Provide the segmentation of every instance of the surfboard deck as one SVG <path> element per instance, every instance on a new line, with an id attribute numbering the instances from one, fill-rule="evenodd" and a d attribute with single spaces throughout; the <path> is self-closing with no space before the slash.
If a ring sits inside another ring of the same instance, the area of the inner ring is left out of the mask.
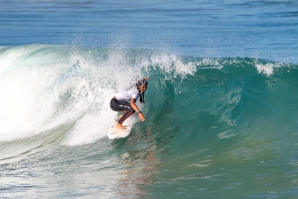
<path id="1" fill-rule="evenodd" d="M 117 123 L 113 124 L 110 128 L 108 132 L 108 138 L 111 139 L 121 139 L 126 137 L 130 134 L 132 127 L 132 125 L 123 125 L 127 128 L 125 129 L 117 129 L 116 130 L 115 125 Z"/>

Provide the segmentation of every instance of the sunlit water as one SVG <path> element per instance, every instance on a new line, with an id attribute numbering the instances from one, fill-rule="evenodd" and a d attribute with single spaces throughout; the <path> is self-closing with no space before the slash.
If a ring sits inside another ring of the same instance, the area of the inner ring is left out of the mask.
<path id="1" fill-rule="evenodd" d="M 185 2 L 167 1 L 78 1 L 0 1 L 0 197 L 7 198 L 225 198 L 296 198 L 298 194 L 297 170 L 298 152 L 297 80 L 298 20 L 296 1 L 189 1 Z M 108 128 L 115 120 L 116 114 L 109 109 L 109 101 L 116 91 L 127 87 L 132 81 L 149 75 L 149 86 L 145 96 L 146 105 L 139 105 L 146 116 L 146 122 L 139 122 L 136 115 L 129 119 L 135 124 L 129 137 L 121 140 L 108 140 L 107 135 Z"/>

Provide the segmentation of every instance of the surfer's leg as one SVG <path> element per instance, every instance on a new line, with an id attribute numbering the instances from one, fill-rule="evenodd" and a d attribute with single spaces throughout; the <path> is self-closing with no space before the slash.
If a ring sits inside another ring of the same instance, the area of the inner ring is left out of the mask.
<path id="1" fill-rule="evenodd" d="M 121 124 L 130 116 L 135 112 L 134 109 L 131 108 L 131 110 L 125 112 L 122 116 L 118 121 L 119 124 Z"/>
<path id="2" fill-rule="evenodd" d="M 115 120 L 118 121 L 119 121 L 122 116 L 124 115 L 122 114 Z"/>
<path id="3" fill-rule="evenodd" d="M 130 111 L 132 109 L 129 103 L 125 102 L 121 102 L 114 98 L 110 101 L 110 108 L 114 111 L 119 112 L 123 112 Z"/>
<path id="4" fill-rule="evenodd" d="M 118 112 L 123 112 L 124 110 L 124 114 L 123 115 L 119 117 L 118 124 L 116 126 L 120 128 L 125 128 L 122 125 L 123 122 L 130 116 L 135 112 L 133 108 L 131 107 L 129 103 L 125 102 L 121 102 L 114 98 L 113 98 L 110 103 L 110 105 L 111 109 Z"/>

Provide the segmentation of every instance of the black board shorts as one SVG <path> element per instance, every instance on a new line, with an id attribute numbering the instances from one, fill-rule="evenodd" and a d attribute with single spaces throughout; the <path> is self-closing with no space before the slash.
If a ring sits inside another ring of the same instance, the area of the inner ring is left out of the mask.
<path id="1" fill-rule="evenodd" d="M 123 116 L 119 119 L 118 123 L 122 124 L 127 118 L 135 112 L 135 111 L 128 102 L 119 101 L 115 98 L 112 98 L 110 102 L 110 107 L 113 111 L 120 112 L 124 112 Z"/>

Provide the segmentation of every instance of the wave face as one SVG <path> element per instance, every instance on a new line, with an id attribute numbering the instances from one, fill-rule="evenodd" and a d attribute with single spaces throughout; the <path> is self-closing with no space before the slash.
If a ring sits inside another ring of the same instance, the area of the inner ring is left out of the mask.
<path id="1" fill-rule="evenodd" d="M 290 197 L 297 193 L 297 150 L 298 108 L 297 101 L 298 85 L 297 81 L 298 65 L 251 58 L 208 58 L 179 56 L 174 54 L 149 50 L 129 49 L 103 49 L 48 45 L 27 45 L 23 46 L 0 48 L 0 138 L 2 154 L 0 160 L 5 172 L 1 175 L 10 183 L 15 182 L 19 172 L 24 173 L 20 178 L 25 180 L 3 189 L 4 196 L 15 196 L 8 192 L 12 189 L 22 189 L 24 184 L 31 187 L 31 191 L 52 182 L 46 189 L 51 190 L 48 197 L 71 196 L 72 190 L 63 190 L 59 187 L 62 182 L 75 178 L 90 183 L 90 178 L 96 177 L 98 188 L 81 187 L 81 191 L 76 191 L 74 195 L 81 196 L 86 188 L 90 197 L 100 186 L 104 197 L 123 197 L 127 196 L 161 198 L 181 197 L 188 193 L 190 198 L 200 194 L 202 198 L 237 197 Z M 141 106 L 147 120 L 143 123 L 134 118 L 135 125 L 131 135 L 124 140 L 112 141 L 107 139 L 107 130 L 116 118 L 115 113 L 109 109 L 109 101 L 116 91 L 128 87 L 130 83 L 149 75 L 149 86 L 145 96 L 146 104 Z M 12 177 L 6 178 L 5 174 L 11 166 L 17 171 Z M 75 177 L 69 166 L 78 166 Z M 66 177 L 60 181 L 54 177 L 63 173 Z M 35 175 L 30 175 L 29 167 L 36 169 Z M 181 185 L 190 184 L 177 193 Z M 75 181 L 73 187 L 79 186 L 79 182 Z M 39 178 L 38 186 L 33 183 Z"/>

